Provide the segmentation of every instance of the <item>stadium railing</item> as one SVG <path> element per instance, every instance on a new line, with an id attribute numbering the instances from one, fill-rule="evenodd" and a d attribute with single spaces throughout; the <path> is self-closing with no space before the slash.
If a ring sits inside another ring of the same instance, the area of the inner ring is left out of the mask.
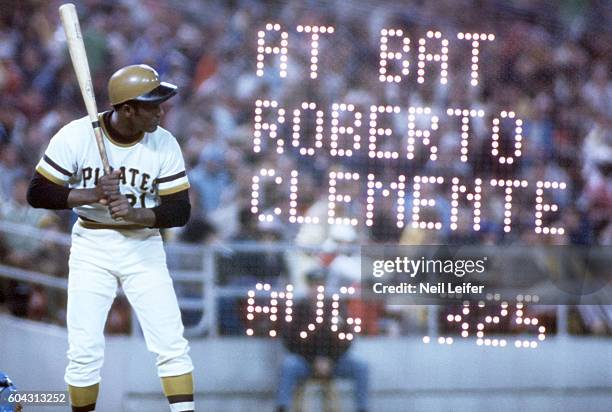
<path id="1" fill-rule="evenodd" d="M 186 322 L 186 335 L 193 337 L 215 337 L 220 335 L 219 303 L 221 298 L 240 299 L 247 300 L 247 291 L 255 289 L 255 284 L 220 284 L 218 262 L 225 256 L 230 258 L 239 254 L 275 253 L 288 254 L 297 251 L 320 252 L 321 248 L 304 248 L 294 244 L 268 243 L 225 243 L 200 245 L 166 242 L 168 266 L 174 280 L 181 311 L 196 314 L 192 318 L 192 322 Z M 33 270 L 26 270 L 0 262 L 0 279 L 7 279 L 28 284 L 41 286 L 47 289 L 67 293 L 67 275 L 59 277 Z M 0 220 L 0 237 L 9 236 L 25 236 L 41 242 L 51 243 L 68 248 L 70 244 L 70 235 Z M 439 306 L 427 306 L 427 317 L 424 328 L 428 336 L 434 337 L 439 335 Z M 568 306 L 558 305 L 556 309 L 556 336 L 564 336 L 568 334 Z M 141 334 L 134 313 L 131 313 L 131 334 Z"/>

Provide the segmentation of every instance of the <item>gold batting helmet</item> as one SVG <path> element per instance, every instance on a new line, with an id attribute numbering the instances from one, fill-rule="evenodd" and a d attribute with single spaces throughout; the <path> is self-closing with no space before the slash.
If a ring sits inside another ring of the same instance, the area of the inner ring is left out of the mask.
<path id="1" fill-rule="evenodd" d="M 160 81 L 158 73 L 151 67 L 147 65 L 142 64 L 138 65 L 132 65 L 121 68 L 112 75 L 108 83 L 108 93 L 110 102 L 112 106 L 132 100 L 155 103 L 161 103 L 174 96 L 177 92 L 177 86 L 169 83 Z"/>

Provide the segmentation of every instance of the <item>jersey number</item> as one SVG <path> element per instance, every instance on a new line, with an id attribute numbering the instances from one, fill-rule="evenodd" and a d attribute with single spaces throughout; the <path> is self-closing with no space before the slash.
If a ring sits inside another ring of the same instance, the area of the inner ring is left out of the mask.
<path id="1" fill-rule="evenodd" d="M 129 193 L 125 195 L 127 199 L 128 199 L 131 205 L 131 206 L 135 206 L 137 202 L 137 197 L 134 195 Z M 143 193 L 138 197 L 140 200 L 140 204 L 142 208 L 145 208 L 145 193 Z"/>

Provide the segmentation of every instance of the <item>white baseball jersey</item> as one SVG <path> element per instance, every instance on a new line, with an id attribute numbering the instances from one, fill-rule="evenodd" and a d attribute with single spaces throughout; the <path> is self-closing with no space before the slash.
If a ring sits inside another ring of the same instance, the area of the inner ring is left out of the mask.
<path id="1" fill-rule="evenodd" d="M 160 204 L 159 196 L 168 195 L 190 188 L 181 151 L 178 143 L 171 133 L 159 126 L 151 133 L 144 133 L 135 143 L 125 145 L 111 139 L 100 114 L 100 121 L 105 138 L 104 143 L 110 165 L 114 170 L 118 169 L 122 171 L 120 182 L 120 192 L 126 196 L 134 207 L 152 208 Z M 54 136 L 35 170 L 54 183 L 76 189 L 93 188 L 103 173 L 102 164 L 89 118 L 83 117 L 66 125 Z M 107 207 L 97 203 L 77 207 L 73 209 L 78 215 L 88 220 L 100 223 L 116 225 L 121 224 L 112 219 Z"/>

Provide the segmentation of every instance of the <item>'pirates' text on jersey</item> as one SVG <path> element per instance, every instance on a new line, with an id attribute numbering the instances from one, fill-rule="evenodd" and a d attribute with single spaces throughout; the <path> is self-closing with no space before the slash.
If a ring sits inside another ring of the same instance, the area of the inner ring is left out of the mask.
<path id="1" fill-rule="evenodd" d="M 171 133 L 161 127 L 150 133 L 145 133 L 134 143 L 127 145 L 112 140 L 100 117 L 105 137 L 104 143 L 111 168 L 121 170 L 120 190 L 128 199 L 133 207 L 142 207 L 151 208 L 160 204 L 159 196 L 169 195 L 187 189 L 189 185 L 179 144 Z M 88 117 L 83 117 L 66 125 L 52 138 L 46 151 L 36 168 L 37 172 L 56 184 L 67 185 L 71 188 L 79 189 L 95 187 L 99 178 L 103 175 L 103 168 L 92 128 Z M 119 224 L 112 219 L 106 206 L 97 203 L 73 208 L 78 215 L 86 219 L 105 224 Z"/>

